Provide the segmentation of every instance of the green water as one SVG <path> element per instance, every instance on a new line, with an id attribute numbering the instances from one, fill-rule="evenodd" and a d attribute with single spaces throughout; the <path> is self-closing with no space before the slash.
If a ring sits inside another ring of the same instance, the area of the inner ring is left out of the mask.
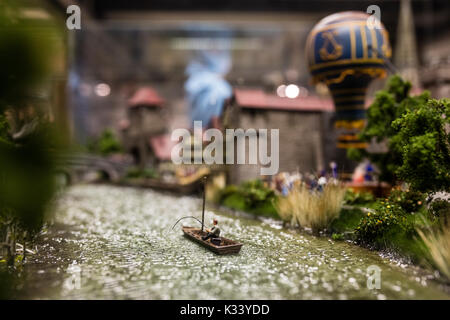
<path id="1" fill-rule="evenodd" d="M 30 256 L 23 275 L 27 280 L 24 289 L 24 297 L 38 299 L 391 299 L 446 299 L 450 298 L 430 275 L 419 269 L 382 259 L 378 254 L 344 242 L 335 242 L 326 238 L 317 238 L 282 229 L 277 223 L 234 217 L 207 210 L 206 215 L 209 222 L 213 217 L 218 219 L 224 236 L 238 240 L 244 244 L 240 253 L 233 256 L 218 256 L 182 236 L 181 225 L 199 225 L 194 220 L 184 219 L 174 230 L 170 230 L 175 221 L 183 216 L 190 215 L 200 216 L 201 200 L 193 197 L 179 197 L 148 190 L 92 185 L 71 187 L 58 199 L 54 209 L 54 224 L 40 240 L 37 254 Z M 371 264 L 381 268 L 381 289 L 368 289 L 366 270 Z"/>

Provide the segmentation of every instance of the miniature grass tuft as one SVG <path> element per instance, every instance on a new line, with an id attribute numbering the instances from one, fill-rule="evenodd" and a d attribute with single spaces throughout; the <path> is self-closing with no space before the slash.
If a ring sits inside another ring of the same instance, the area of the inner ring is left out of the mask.
<path id="1" fill-rule="evenodd" d="M 301 227 L 311 228 L 315 232 L 326 228 L 338 217 L 342 207 L 345 194 L 345 188 L 337 184 L 329 184 L 324 187 L 322 191 L 311 191 L 304 185 L 296 187 L 285 197 L 280 197 L 276 204 L 279 215 L 286 221 L 290 221 L 296 223 Z"/>
<path id="2" fill-rule="evenodd" d="M 433 263 L 439 270 L 439 271 L 449 279 L 450 279 L 450 226 L 445 226 L 441 229 L 436 232 L 430 231 L 424 232 L 418 229 L 417 231 L 419 235 L 425 244 L 426 248 L 427 248 Z"/>

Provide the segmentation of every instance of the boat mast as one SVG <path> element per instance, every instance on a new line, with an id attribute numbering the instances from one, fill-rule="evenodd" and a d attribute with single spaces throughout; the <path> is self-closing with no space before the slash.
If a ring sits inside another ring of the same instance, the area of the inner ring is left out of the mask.
<path id="1" fill-rule="evenodd" d="M 203 197 L 202 214 L 202 228 L 201 230 L 203 233 L 204 229 L 204 221 L 205 205 L 206 182 L 207 177 L 206 175 L 203 179 Z"/>

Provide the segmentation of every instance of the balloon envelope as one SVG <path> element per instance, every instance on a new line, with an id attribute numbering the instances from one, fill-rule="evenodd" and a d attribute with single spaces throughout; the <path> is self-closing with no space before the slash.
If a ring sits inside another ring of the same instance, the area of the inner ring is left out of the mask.
<path id="1" fill-rule="evenodd" d="M 379 20 L 363 12 L 349 11 L 330 15 L 321 20 L 311 31 L 308 37 L 306 47 L 306 55 L 310 72 L 314 82 L 323 82 L 328 86 L 334 101 L 336 112 L 336 119 L 335 126 L 339 131 L 338 142 L 338 148 L 363 148 L 367 146 L 358 139 L 358 134 L 365 124 L 365 95 L 370 82 L 374 79 L 386 76 L 386 61 L 391 55 L 388 33 Z"/>

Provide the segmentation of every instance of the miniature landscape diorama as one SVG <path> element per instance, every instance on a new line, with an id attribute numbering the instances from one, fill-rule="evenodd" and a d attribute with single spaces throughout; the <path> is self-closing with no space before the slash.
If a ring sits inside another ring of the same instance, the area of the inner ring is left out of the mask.
<path id="1" fill-rule="evenodd" d="M 291 8 L 268 8 L 239 11 L 239 3 L 228 0 L 230 11 L 205 11 L 201 4 L 190 11 L 181 3 L 173 10 L 164 10 L 160 0 L 148 6 L 119 0 L 114 5 L 99 1 L 76 1 L 72 12 L 63 0 L 5 1 L 0 6 L 0 299 L 450 299 L 450 77 L 450 5 L 446 1 L 432 0 L 425 19 L 416 24 L 423 2 L 404 0 L 381 3 L 381 21 L 370 14 L 368 1 L 337 3 L 318 0 L 324 5 L 312 10 L 306 0 Z M 380 281 L 370 282 L 374 269 Z"/>

